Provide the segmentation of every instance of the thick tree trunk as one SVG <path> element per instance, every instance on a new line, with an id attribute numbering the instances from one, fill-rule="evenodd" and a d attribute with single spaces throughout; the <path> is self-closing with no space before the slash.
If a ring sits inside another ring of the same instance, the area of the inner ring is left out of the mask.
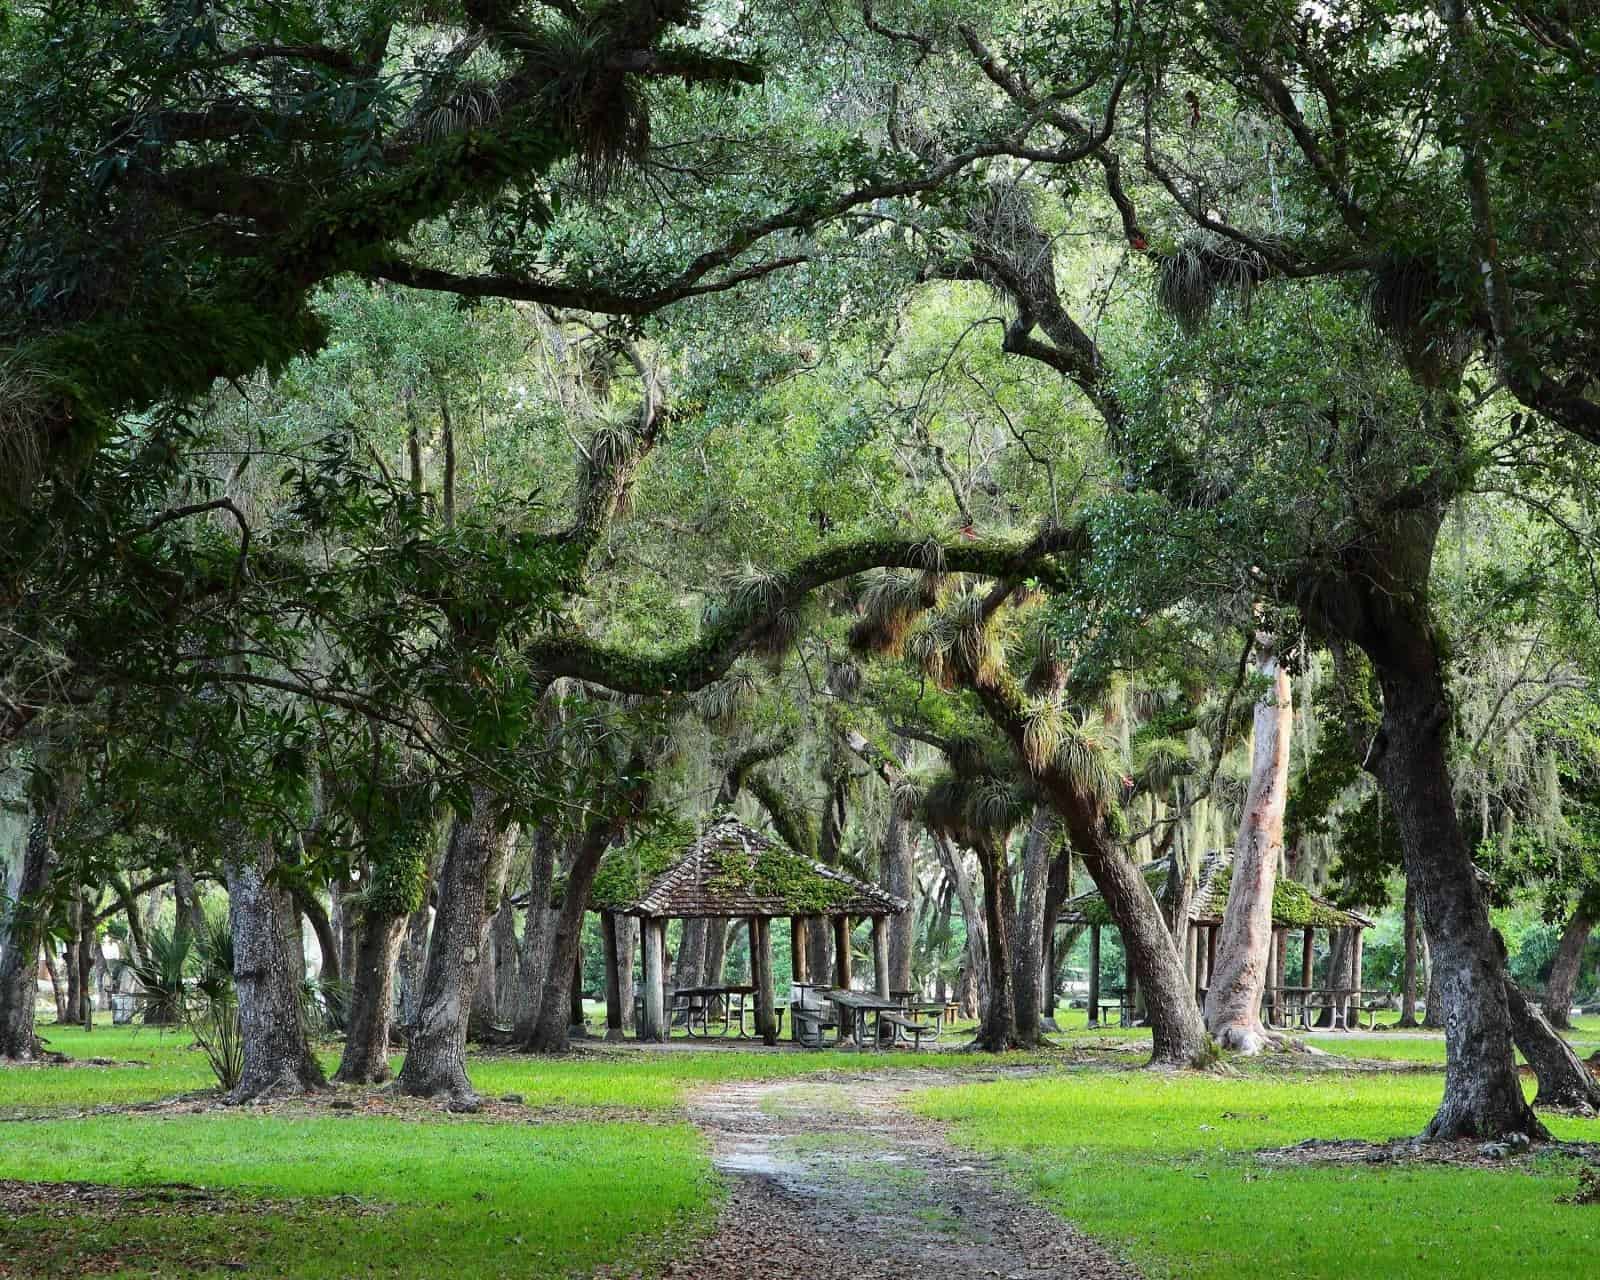
<path id="1" fill-rule="evenodd" d="M 1534 1106 L 1581 1111 L 1591 1115 L 1600 1110 L 1600 1085 L 1571 1047 L 1552 1027 L 1537 1007 L 1533 1005 L 1507 975 L 1504 980 L 1505 995 L 1517 1045 L 1534 1071 L 1538 1082 Z"/>
<path id="2" fill-rule="evenodd" d="M 486 929 L 477 981 L 469 1008 L 467 1032 L 469 1041 L 483 1043 L 491 1039 L 500 1014 L 498 999 L 497 972 L 502 963 L 499 932 L 496 926 L 510 908 L 503 895 L 499 906 Z"/>
<path id="3" fill-rule="evenodd" d="M 1012 983 L 1012 954 L 1015 948 L 1014 927 L 1016 916 L 1015 895 L 1004 846 L 984 839 L 976 849 L 984 884 L 984 915 L 987 946 L 988 1000 L 974 1045 L 992 1053 L 1023 1046 L 1015 1019 L 1017 994 Z M 1037 1044 L 1037 1028 L 1035 1024 L 1033 1042 Z"/>
<path id="4" fill-rule="evenodd" d="M 710 986 L 722 985 L 731 921 L 724 919 L 714 918 L 705 921 L 706 933 L 704 960 L 702 971 L 702 984 Z"/>
<path id="5" fill-rule="evenodd" d="M 186 862 L 180 861 L 174 865 L 173 883 L 175 906 L 175 936 L 188 936 L 191 940 L 203 936 L 205 931 L 205 917 L 196 882 Z"/>
<path id="6" fill-rule="evenodd" d="M 1544 1004 L 1544 1014 L 1552 1028 L 1571 1029 L 1570 1013 L 1583 956 L 1595 926 L 1595 919 L 1580 906 L 1574 912 L 1564 929 L 1552 965 L 1547 986 L 1547 998 Z"/>
<path id="7" fill-rule="evenodd" d="M 0 1059 L 33 1061 L 40 1048 L 35 1032 L 34 1012 L 37 995 L 37 965 L 46 925 L 41 901 L 48 884 L 54 858 L 51 835 L 54 824 L 54 810 L 47 808 L 33 818 L 25 845 L 22 868 L 12 903 L 0 904 L 5 910 L 5 946 L 0 952 Z"/>
<path id="8" fill-rule="evenodd" d="M 550 974 L 550 955 L 559 914 L 549 906 L 556 873 L 556 854 L 558 841 L 548 828 L 541 828 L 535 840 L 530 870 L 529 897 L 520 949 L 519 983 L 514 1022 L 516 1042 L 524 1045 L 532 1039 L 544 996 L 544 989 Z"/>
<path id="9" fill-rule="evenodd" d="M 243 1069 L 238 1085 L 228 1094 L 228 1102 L 239 1103 L 274 1095 L 323 1088 L 324 1074 L 308 1043 L 299 1000 L 304 974 L 302 955 L 293 947 L 290 917 L 296 914 L 289 894 L 269 880 L 278 858 L 271 846 L 236 833 L 229 841 L 224 856 Z"/>
<path id="10" fill-rule="evenodd" d="M 706 944 L 706 921 L 702 918 L 690 918 L 683 921 L 672 984 L 675 989 L 690 988 L 705 985 L 702 975 L 704 968 Z"/>
<path id="11" fill-rule="evenodd" d="M 916 927 L 914 846 L 908 836 L 906 821 L 891 807 L 883 844 L 883 875 L 888 892 L 910 904 L 907 910 L 889 919 L 889 977 L 892 990 L 911 990 Z"/>
<path id="12" fill-rule="evenodd" d="M 1402 979 L 1402 1002 L 1401 1015 L 1395 1026 L 1401 1028 L 1414 1028 L 1419 1025 L 1416 1014 L 1417 1005 L 1418 949 L 1418 916 L 1413 889 L 1408 881 L 1405 888 L 1404 909 L 1404 955 Z"/>
<path id="13" fill-rule="evenodd" d="M 365 916 L 357 919 L 347 908 L 343 924 L 355 940 L 346 1025 L 346 1043 L 334 1080 L 352 1084 L 382 1084 L 392 1076 L 388 1057 L 392 1028 L 396 963 L 409 920 L 406 916 Z"/>
<path id="14" fill-rule="evenodd" d="M 402 936 L 396 972 L 398 1026 L 408 1035 L 417 1018 L 421 999 L 422 977 L 432 914 L 426 894 L 423 903 L 408 916 Z"/>
<path id="15" fill-rule="evenodd" d="M 1043 977 L 1043 1011 L 1041 1026 L 1045 1032 L 1056 1032 L 1060 1030 L 1054 1017 L 1061 988 L 1061 971 L 1077 933 L 1073 932 L 1065 943 L 1057 936 L 1060 910 L 1067 898 L 1071 896 L 1072 854 L 1070 845 L 1063 841 L 1050 865 L 1043 925 L 1044 948 L 1047 956 Z"/>
<path id="16" fill-rule="evenodd" d="M 593 882 L 603 855 L 630 820 L 642 810 L 647 798 L 646 789 L 638 786 L 617 799 L 618 809 L 609 816 L 592 818 L 582 836 L 567 875 L 565 890 L 550 948 L 547 977 L 537 1019 L 524 1047 L 536 1052 L 566 1052 L 570 1047 L 571 1009 L 575 993 L 574 971 L 581 943 L 583 925 Z M 636 758 L 630 766 L 630 776 L 642 776 L 644 760 Z M 698 938 L 703 952 L 705 934 L 702 920 Z"/>
<path id="17" fill-rule="evenodd" d="M 453 820 L 444 860 L 437 877 L 437 907 L 424 971 L 416 1023 L 411 1031 L 407 1054 L 395 1086 L 403 1093 L 427 1097 L 446 1096 L 465 1105 L 475 1104 L 476 1096 L 465 1070 L 466 1024 L 471 997 L 476 985 L 488 923 L 498 906 L 514 831 L 502 820 L 496 796 L 485 788 L 474 787 L 471 818 Z"/>
<path id="18" fill-rule="evenodd" d="M 987 930 L 962 856 L 943 836 L 933 835 L 934 842 L 962 911 L 966 934 L 965 961 L 958 975 L 955 997 L 963 1018 L 979 1016 L 988 1006 L 988 992 L 986 960 L 988 955 Z"/>
<path id="19" fill-rule="evenodd" d="M 1206 1028 L 1221 1047 L 1252 1055 L 1281 1041 L 1262 1024 L 1260 1008 L 1274 940 L 1272 906 L 1278 868 L 1282 853 L 1293 718 L 1289 677 L 1270 642 L 1257 637 L 1257 671 L 1271 686 L 1255 708 L 1251 775 L 1233 859 L 1230 888 L 1221 931 L 1215 969 L 1208 984 L 1205 1011 Z"/>
<path id="20" fill-rule="evenodd" d="M 1044 986 L 1047 958 L 1045 919 L 1051 867 L 1060 821 L 1048 806 L 1041 805 L 1036 808 L 1024 845 L 1022 890 L 1015 920 L 1013 963 L 1011 976 L 1014 992 L 1015 1044 L 1025 1048 L 1035 1048 L 1040 1041 L 1044 1011 Z"/>
<path id="21" fill-rule="evenodd" d="M 1451 792 L 1443 738 L 1450 714 L 1430 634 L 1412 638 L 1425 648 L 1409 655 L 1408 671 L 1375 662 L 1384 700 L 1380 747 L 1373 768 L 1391 805 L 1400 830 L 1408 880 L 1417 886 L 1445 1019 L 1447 1051 L 1445 1096 L 1425 1134 L 1431 1139 L 1492 1138 L 1515 1132 L 1541 1137 L 1546 1133 L 1523 1097 L 1512 1051 L 1512 1028 L 1502 962 Z"/>

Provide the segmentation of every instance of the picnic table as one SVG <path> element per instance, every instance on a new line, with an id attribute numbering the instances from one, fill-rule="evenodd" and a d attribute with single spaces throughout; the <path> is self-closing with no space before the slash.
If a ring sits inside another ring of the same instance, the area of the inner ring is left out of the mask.
<path id="1" fill-rule="evenodd" d="M 1288 1026 L 1298 1025 L 1305 1030 L 1314 1030 L 1313 1018 L 1319 1011 L 1330 1010 L 1332 1029 L 1359 1030 L 1362 1015 L 1367 1013 L 1369 1029 L 1375 1028 L 1377 1012 L 1386 1006 L 1390 995 L 1386 991 L 1348 986 L 1326 987 L 1285 986 L 1264 989 L 1263 998 L 1270 1006 L 1272 995 L 1278 995 L 1281 1025 Z"/>
<path id="2" fill-rule="evenodd" d="M 839 1043 L 853 1038 L 859 1050 L 865 1048 L 868 1019 L 873 1020 L 873 1041 L 877 1042 L 881 1033 L 881 1019 L 886 1014 L 893 1016 L 901 1013 L 902 1005 L 900 1001 L 870 993 L 830 989 L 819 991 L 819 996 L 833 1004 L 837 1014 Z"/>
<path id="3" fill-rule="evenodd" d="M 753 1003 L 748 999 L 756 993 L 753 985 L 718 985 L 682 988 L 674 990 L 672 1008 L 674 1019 L 681 1015 L 686 1033 L 692 1037 L 708 1038 L 714 1034 L 724 1036 L 734 1034 L 738 1038 L 748 1038 L 745 1022 L 747 1012 L 753 1013 Z"/>

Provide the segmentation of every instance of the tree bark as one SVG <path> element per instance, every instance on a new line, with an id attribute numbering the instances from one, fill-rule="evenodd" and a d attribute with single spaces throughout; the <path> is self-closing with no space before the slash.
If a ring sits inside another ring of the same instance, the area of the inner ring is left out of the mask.
<path id="1" fill-rule="evenodd" d="M 1547 986 L 1547 998 L 1544 1003 L 1544 1014 L 1552 1028 L 1571 1029 L 1570 1013 L 1582 959 L 1595 925 L 1595 920 L 1580 904 L 1565 926 L 1552 965 Z"/>
<path id="2" fill-rule="evenodd" d="M 977 843 L 976 851 L 984 882 L 984 915 L 987 944 L 988 1000 L 974 1045 L 992 1053 L 1025 1046 L 1019 1035 L 1016 1017 L 1017 994 L 1012 981 L 1012 955 L 1015 949 L 1014 928 L 1016 917 L 1015 895 L 1004 845 L 986 838 Z M 1037 1028 L 1035 1024 L 1033 1044 L 1037 1044 Z"/>
<path id="3" fill-rule="evenodd" d="M 368 915 L 355 916 L 345 901 L 344 926 L 355 938 L 346 1026 L 346 1042 L 334 1080 L 344 1084 L 380 1084 L 392 1078 L 389 1055 L 393 1016 L 395 975 L 401 944 L 408 926 L 408 916 Z"/>
<path id="4" fill-rule="evenodd" d="M 46 804 L 34 815 L 25 844 L 22 868 L 12 903 L 7 907 L 5 944 L 0 954 L 0 1059 L 31 1061 L 38 1055 L 39 1045 L 35 1031 L 34 1012 L 37 994 L 37 963 L 45 935 L 44 897 L 54 863 L 53 833 L 56 816 L 56 806 Z"/>
<path id="5" fill-rule="evenodd" d="M 498 906 L 514 832 L 501 817 L 497 798 L 485 788 L 473 787 L 471 817 L 453 820 L 445 855 L 437 877 L 437 907 L 423 975 L 417 1018 L 396 1086 L 401 1093 L 429 1097 L 445 1096 L 464 1105 L 475 1105 L 477 1098 L 465 1070 L 466 1023 L 471 997 L 476 985 L 488 923 Z"/>
<path id="6" fill-rule="evenodd" d="M 296 909 L 311 923 L 313 932 L 317 939 L 321 962 L 319 980 L 325 983 L 339 983 L 342 977 L 340 946 L 328 914 L 314 894 L 304 890 L 296 889 L 293 896 Z"/>
<path id="7" fill-rule="evenodd" d="M 1013 963 L 1011 977 L 1014 993 L 1014 1041 L 1019 1048 L 1036 1048 L 1042 1035 L 1044 984 L 1047 961 L 1045 919 L 1051 867 L 1059 820 L 1049 806 L 1039 805 L 1036 809 L 1023 847 L 1023 885 L 1015 919 Z"/>
<path id="8" fill-rule="evenodd" d="M 1402 1005 L 1400 1018 L 1395 1025 L 1399 1028 L 1414 1028 L 1419 1026 L 1416 1014 L 1417 1005 L 1418 949 L 1418 916 L 1413 889 L 1408 881 L 1405 888 L 1404 909 L 1404 955 L 1402 979 Z"/>
<path id="9" fill-rule="evenodd" d="M 1523 1096 L 1512 1053 L 1512 1026 L 1501 957 L 1451 794 L 1444 737 L 1450 714 L 1431 633 L 1411 638 L 1418 649 L 1408 663 L 1375 661 L 1384 708 L 1374 770 L 1392 807 L 1401 835 L 1408 879 L 1417 887 L 1443 1008 L 1447 1049 L 1445 1094 L 1440 1108 L 1424 1133 L 1429 1139 L 1492 1138 L 1517 1132 L 1540 1138 L 1547 1135 Z"/>
<path id="10" fill-rule="evenodd" d="M 1205 1010 L 1206 1028 L 1221 1047 L 1249 1055 L 1282 1042 L 1261 1023 L 1260 1008 L 1275 939 L 1272 910 L 1277 871 L 1282 856 L 1293 716 L 1289 678 L 1271 642 L 1257 636 L 1257 671 L 1271 686 L 1255 708 L 1251 775 L 1233 859 L 1231 878 L 1215 969 L 1208 985 Z"/>
<path id="11" fill-rule="evenodd" d="M 550 974 L 550 955 L 558 916 L 549 906 L 555 878 L 557 838 L 548 827 L 542 827 L 535 838 L 529 882 L 529 896 L 520 948 L 519 984 L 514 1022 L 516 1042 L 524 1045 L 532 1039 L 544 996 L 544 986 Z"/>
<path id="12" fill-rule="evenodd" d="M 1551 1026 L 1539 1009 L 1529 1001 L 1507 974 L 1504 980 L 1505 995 L 1518 1046 L 1534 1071 L 1538 1082 L 1534 1106 L 1576 1110 L 1592 1115 L 1600 1110 L 1600 1085 L 1571 1047 Z"/>
<path id="13" fill-rule="evenodd" d="M 908 902 L 908 910 L 889 918 L 889 977 L 891 990 L 911 990 L 916 926 L 914 848 L 907 832 L 906 822 L 892 806 L 883 842 L 883 871 L 887 892 Z"/>
<path id="14" fill-rule="evenodd" d="M 226 1097 L 231 1104 L 279 1094 L 304 1092 L 325 1087 L 324 1073 L 308 1044 L 300 1000 L 304 972 L 302 956 L 293 947 L 290 918 L 295 912 L 289 893 L 270 882 L 278 858 L 271 844 L 233 832 L 224 851 L 224 871 L 229 900 L 229 923 L 234 954 L 233 965 L 243 1063 L 241 1079 Z"/>

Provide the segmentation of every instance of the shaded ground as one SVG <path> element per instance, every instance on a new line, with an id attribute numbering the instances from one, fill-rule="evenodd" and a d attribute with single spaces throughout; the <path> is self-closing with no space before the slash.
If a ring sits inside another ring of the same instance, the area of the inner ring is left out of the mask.
<path id="1" fill-rule="evenodd" d="M 993 1165 L 949 1146 L 938 1123 L 908 1114 L 901 1105 L 908 1094 L 933 1084 L 972 1083 L 972 1075 L 940 1077 L 923 1072 L 912 1078 L 869 1076 L 850 1080 L 737 1082 L 711 1087 L 691 1100 L 690 1116 L 711 1139 L 716 1167 L 731 1181 L 731 1192 L 713 1236 L 667 1270 L 671 1276 L 723 1278 L 786 1275 L 816 1280 L 876 1280 L 903 1277 L 1061 1277 L 1065 1280 L 1134 1280 L 1136 1273 L 1104 1248 L 1011 1190 Z"/>
<path id="2" fill-rule="evenodd" d="M 1416 1137 L 1376 1142 L 1357 1139 L 1334 1140 L 1312 1139 L 1291 1146 L 1261 1150 L 1256 1156 L 1266 1163 L 1284 1165 L 1418 1164 L 1481 1168 L 1531 1166 L 1549 1156 L 1569 1157 L 1600 1165 L 1600 1142 L 1552 1142 L 1518 1149 L 1502 1143 L 1472 1140 L 1424 1142 Z"/>

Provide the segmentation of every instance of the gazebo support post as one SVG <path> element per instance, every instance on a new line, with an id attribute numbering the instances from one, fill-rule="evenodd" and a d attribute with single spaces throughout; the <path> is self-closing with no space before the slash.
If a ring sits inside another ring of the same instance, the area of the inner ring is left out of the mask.
<path id="1" fill-rule="evenodd" d="M 890 998 L 889 946 L 887 919 L 880 915 L 872 917 L 872 933 L 873 943 L 875 992 L 881 998 L 886 999 Z"/>
<path id="2" fill-rule="evenodd" d="M 1358 926 L 1351 926 L 1352 972 L 1352 986 L 1355 990 L 1351 1006 L 1354 1013 L 1354 1029 L 1360 1029 L 1361 996 L 1360 991 L 1363 986 L 1364 936 L 1363 930 Z"/>
<path id="3" fill-rule="evenodd" d="M 751 942 L 752 974 L 756 991 L 756 1030 L 765 1044 L 771 1047 L 777 1043 L 776 1021 L 774 1015 L 775 995 L 772 962 L 770 920 L 763 917 L 753 917 L 748 921 Z"/>
<path id="4" fill-rule="evenodd" d="M 1101 926 L 1096 924 L 1090 926 L 1090 933 L 1088 990 L 1088 1026 L 1095 1027 L 1099 1025 Z"/>
<path id="5" fill-rule="evenodd" d="M 1220 926 L 1212 925 L 1207 927 L 1207 945 L 1206 960 L 1207 986 L 1211 983 L 1215 970 L 1218 931 Z"/>
<path id="6" fill-rule="evenodd" d="M 1287 969 L 1287 940 L 1288 932 L 1286 928 L 1277 928 L 1275 932 L 1275 965 L 1277 976 L 1277 984 L 1280 989 L 1288 986 Z M 1281 989 L 1279 995 L 1281 1025 L 1287 1026 L 1292 1005 L 1286 994 Z"/>
<path id="7" fill-rule="evenodd" d="M 618 918 L 612 911 L 601 912 L 601 932 L 605 967 L 606 1041 L 614 1041 L 623 1039 L 623 1016 L 618 940 L 617 936 Z"/>
<path id="8" fill-rule="evenodd" d="M 838 915 L 833 918 L 835 957 L 835 987 L 842 990 L 849 990 L 852 984 L 851 961 L 851 921 L 847 915 Z"/>
<path id="9" fill-rule="evenodd" d="M 1197 989 L 1199 984 L 1199 965 L 1198 926 L 1190 922 L 1185 928 L 1183 959 L 1185 974 L 1189 981 L 1190 986 Z"/>
<path id="10" fill-rule="evenodd" d="M 653 1042 L 664 1042 L 667 1038 L 664 980 L 664 950 L 665 920 L 647 916 L 641 920 L 641 940 L 643 953 L 644 1019 L 645 1024 L 640 1039 Z"/>
<path id="11" fill-rule="evenodd" d="M 808 982 L 810 973 L 806 946 L 807 930 L 805 918 L 793 915 L 790 920 L 791 960 L 792 980 L 797 983 Z"/>
<path id="12" fill-rule="evenodd" d="M 1300 984 L 1306 990 L 1304 994 L 1309 995 L 1314 975 L 1314 938 L 1315 932 L 1313 927 L 1308 926 L 1303 929 L 1302 946 L 1301 973 Z"/>

